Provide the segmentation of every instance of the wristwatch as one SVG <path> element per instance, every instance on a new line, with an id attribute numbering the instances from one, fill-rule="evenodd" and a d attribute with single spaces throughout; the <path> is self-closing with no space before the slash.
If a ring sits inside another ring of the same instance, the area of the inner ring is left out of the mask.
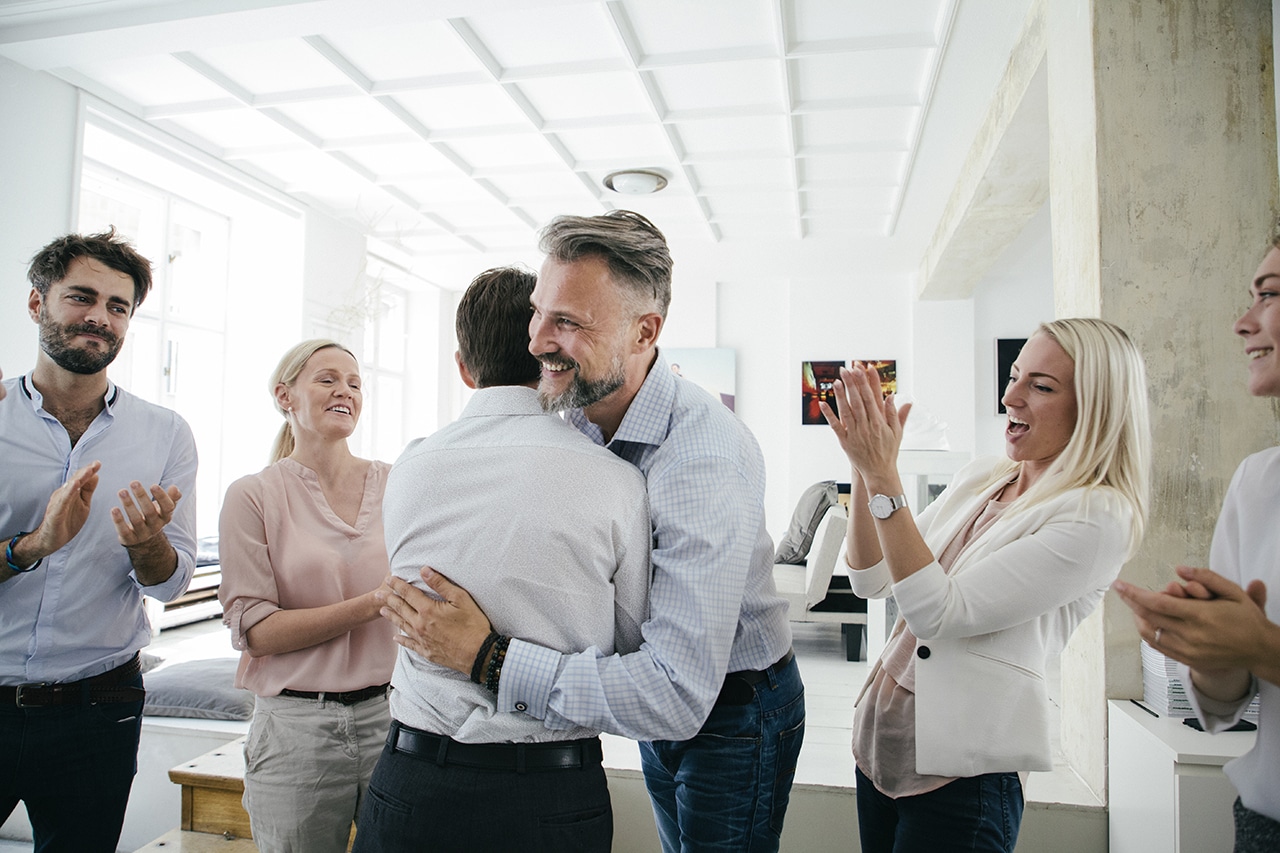
<path id="1" fill-rule="evenodd" d="M 890 497 L 882 494 L 876 494 L 869 499 L 868 506 L 871 513 L 877 519 L 887 519 L 897 510 L 907 506 L 905 494 Z"/>

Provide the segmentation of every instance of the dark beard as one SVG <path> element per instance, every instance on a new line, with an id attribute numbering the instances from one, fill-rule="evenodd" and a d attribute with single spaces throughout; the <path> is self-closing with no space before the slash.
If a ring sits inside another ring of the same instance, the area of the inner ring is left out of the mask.
<path id="1" fill-rule="evenodd" d="M 579 365 L 574 360 L 561 356 L 548 355 L 540 358 L 542 362 L 555 367 L 566 367 L 575 370 L 574 379 L 564 391 L 557 395 L 550 395 L 539 388 L 539 401 L 545 412 L 552 413 L 572 409 L 584 408 L 600 401 L 622 387 L 625 382 L 625 365 L 620 359 L 616 359 L 609 374 L 597 380 L 586 380 L 582 378 Z"/>
<path id="2" fill-rule="evenodd" d="M 59 325 L 50 319 L 45 308 L 41 306 L 40 312 L 39 335 L 41 348 L 55 364 L 67 371 L 82 375 L 98 374 L 114 361 L 122 347 L 122 339 L 109 330 L 102 327 L 87 324 Z M 74 336 L 83 333 L 101 336 L 106 342 L 106 349 L 100 352 L 75 347 L 71 342 Z"/>

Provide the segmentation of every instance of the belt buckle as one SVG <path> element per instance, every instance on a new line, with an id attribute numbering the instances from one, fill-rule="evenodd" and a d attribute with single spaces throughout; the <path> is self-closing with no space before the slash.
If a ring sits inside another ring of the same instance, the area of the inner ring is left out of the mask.
<path id="1" fill-rule="evenodd" d="M 24 692 L 29 689 L 39 689 L 51 686 L 51 682 L 40 682 L 17 685 L 15 689 L 15 706 L 19 708 L 38 707 L 43 707 L 42 703 L 37 703 L 27 704 L 24 700 Z"/>

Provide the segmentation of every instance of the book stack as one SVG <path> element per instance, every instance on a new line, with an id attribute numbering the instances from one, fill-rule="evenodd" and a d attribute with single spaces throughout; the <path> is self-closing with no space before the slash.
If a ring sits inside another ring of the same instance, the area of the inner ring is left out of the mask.
<path id="1" fill-rule="evenodd" d="M 1160 715 L 1177 718 L 1188 718 L 1196 716 L 1187 695 L 1187 688 L 1179 674 L 1178 663 L 1143 641 L 1141 645 L 1141 655 L 1143 670 L 1143 704 Z M 1259 699 L 1255 694 L 1242 718 L 1257 724 L 1259 710 Z"/>

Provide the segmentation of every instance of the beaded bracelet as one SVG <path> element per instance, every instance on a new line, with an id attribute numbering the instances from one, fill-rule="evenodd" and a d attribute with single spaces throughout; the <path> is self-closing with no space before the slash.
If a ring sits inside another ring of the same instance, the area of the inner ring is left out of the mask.
<path id="1" fill-rule="evenodd" d="M 511 638 L 506 636 L 500 636 L 495 642 L 491 656 L 487 666 L 484 685 L 487 690 L 496 695 L 498 692 L 502 667 L 505 659 L 505 655 Z"/>
<path id="2" fill-rule="evenodd" d="M 21 532 L 9 541 L 5 549 L 5 556 L 7 565 L 10 570 L 16 573 L 25 573 L 33 571 L 39 567 L 43 562 L 43 558 L 38 559 L 35 563 L 26 568 L 19 567 L 14 562 L 13 548 L 22 537 L 28 535 L 28 532 Z"/>
<path id="3" fill-rule="evenodd" d="M 490 651 L 495 642 L 499 639 L 500 635 L 495 631 L 491 630 L 479 649 L 474 660 L 470 675 L 470 679 L 473 683 L 481 684 L 486 661 Z"/>

